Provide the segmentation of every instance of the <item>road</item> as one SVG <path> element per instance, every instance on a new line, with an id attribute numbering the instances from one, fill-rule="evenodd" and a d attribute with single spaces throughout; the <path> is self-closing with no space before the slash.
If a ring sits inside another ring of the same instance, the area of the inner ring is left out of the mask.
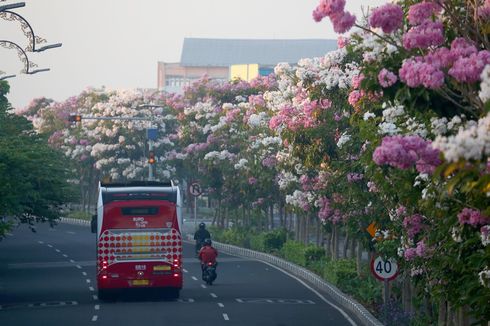
<path id="1" fill-rule="evenodd" d="M 114 302 L 102 302 L 98 300 L 95 279 L 95 237 L 87 227 L 64 224 L 51 228 L 47 225 L 37 225 L 37 232 L 33 233 L 24 225 L 17 228 L 0 243 L 0 326 L 33 325 L 145 325 L 273 325 L 278 326 L 353 325 L 353 321 L 349 321 L 339 312 L 303 284 L 279 270 L 261 262 L 222 254 L 219 258 L 218 278 L 213 286 L 206 286 L 200 279 L 200 269 L 198 261 L 193 257 L 193 246 L 189 243 L 184 244 L 184 286 L 179 300 L 172 300 L 143 293 L 127 293 Z"/>

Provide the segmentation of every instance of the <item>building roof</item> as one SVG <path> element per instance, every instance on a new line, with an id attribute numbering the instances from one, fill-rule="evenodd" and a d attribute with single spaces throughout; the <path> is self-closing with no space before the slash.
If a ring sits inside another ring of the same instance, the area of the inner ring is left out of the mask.
<path id="1" fill-rule="evenodd" d="M 299 59 L 323 56 L 328 52 L 338 49 L 336 40 L 326 39 L 219 39 L 197 38 L 185 38 L 181 58 L 181 66 L 215 66 L 226 67 L 235 64 L 244 64 L 257 63 L 261 65 L 266 65 L 273 66 L 280 62 L 287 62 L 291 64 L 297 63 Z"/>

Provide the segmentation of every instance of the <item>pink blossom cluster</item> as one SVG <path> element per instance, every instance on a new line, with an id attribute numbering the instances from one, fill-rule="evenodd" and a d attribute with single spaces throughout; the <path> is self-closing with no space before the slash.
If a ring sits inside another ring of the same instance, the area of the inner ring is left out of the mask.
<path id="1" fill-rule="evenodd" d="M 262 160 L 262 165 L 265 167 L 271 168 L 277 165 L 277 160 L 275 156 L 273 155 L 269 155 L 271 156 L 268 156 Z"/>
<path id="2" fill-rule="evenodd" d="M 248 178 L 248 182 L 251 186 L 252 185 L 256 184 L 257 180 L 255 177 L 250 177 Z"/>
<path id="3" fill-rule="evenodd" d="M 418 136 L 388 136 L 383 138 L 381 145 L 375 149 L 373 156 L 373 160 L 376 164 L 381 165 L 385 164 L 402 169 L 408 169 L 414 165 L 419 173 L 432 173 L 436 167 L 441 163 L 438 150 L 431 147 L 431 141 L 428 141 Z"/>
<path id="4" fill-rule="evenodd" d="M 389 3 L 385 5 L 380 7 L 373 10 L 369 18 L 369 23 L 371 26 L 376 28 L 379 27 L 383 30 L 384 33 L 391 33 L 395 31 L 401 27 L 403 22 L 403 18 L 404 14 L 401 6 L 394 4 Z"/>
<path id="5" fill-rule="evenodd" d="M 292 131 L 296 131 L 301 128 L 313 128 L 317 126 L 318 122 L 315 117 L 313 113 L 318 107 L 317 101 L 311 101 L 306 99 L 301 103 L 294 106 L 286 104 L 282 106 L 277 114 L 272 117 L 269 121 L 269 128 L 275 131 L 278 127 L 283 126 Z"/>
<path id="6" fill-rule="evenodd" d="M 204 150 L 208 148 L 209 144 L 207 143 L 196 143 L 188 145 L 185 149 L 184 147 L 183 153 L 187 153 L 189 154 L 195 152 L 199 152 Z"/>
<path id="7" fill-rule="evenodd" d="M 411 25 L 420 25 L 425 21 L 431 18 L 431 16 L 440 12 L 442 8 L 440 5 L 434 2 L 426 1 L 428 2 L 421 2 L 410 6 L 408 13 L 408 20 Z"/>
<path id="8" fill-rule="evenodd" d="M 344 11 L 345 4 L 345 0 L 320 0 L 319 4 L 314 10 L 312 14 L 313 18 L 316 22 L 320 22 L 324 17 L 329 17 L 333 25 L 335 33 L 342 33 L 346 32 L 354 25 L 356 18 L 355 16 L 348 12 Z"/>
<path id="9" fill-rule="evenodd" d="M 330 206 L 330 200 L 328 197 L 322 196 L 318 201 L 320 208 L 320 212 L 319 210 L 318 216 L 323 223 L 325 223 L 332 214 L 333 213 L 333 209 Z"/>
<path id="10" fill-rule="evenodd" d="M 240 113 L 242 111 L 238 108 L 234 109 L 232 109 L 227 111 L 226 114 L 226 120 L 225 120 L 228 124 L 235 120 Z"/>
<path id="11" fill-rule="evenodd" d="M 477 53 L 473 53 L 467 57 L 461 57 L 456 60 L 451 68 L 449 69 L 448 74 L 455 78 L 458 82 L 472 83 L 480 80 L 480 76 L 482 72 L 486 65 L 490 64 L 490 51 L 486 50 L 482 50 Z"/>
<path id="12" fill-rule="evenodd" d="M 422 230 L 423 226 L 423 216 L 419 214 L 413 214 L 415 215 L 406 216 L 403 221 L 403 225 L 407 232 L 409 238 L 412 239 Z"/>
<path id="13" fill-rule="evenodd" d="M 402 42 L 404 47 L 408 50 L 419 48 L 425 49 L 434 46 L 438 46 L 444 43 L 444 39 L 443 26 L 442 22 L 438 21 L 434 22 L 428 19 L 423 22 L 419 25 L 412 27 L 408 32 L 404 34 Z"/>
<path id="14" fill-rule="evenodd" d="M 259 198 L 255 201 L 251 203 L 253 204 L 251 204 L 253 208 L 256 208 L 264 204 L 265 200 L 264 198 Z"/>
<path id="15" fill-rule="evenodd" d="M 312 190 L 313 186 L 313 180 L 306 175 L 302 175 L 299 179 L 299 181 L 303 190 L 303 191 L 307 191 Z"/>
<path id="16" fill-rule="evenodd" d="M 423 240 L 418 242 L 415 248 L 407 248 L 404 253 L 404 258 L 408 261 L 412 260 L 417 257 L 423 257 L 427 255 L 427 248 L 424 241 Z"/>
<path id="17" fill-rule="evenodd" d="M 264 107 L 266 103 L 265 102 L 264 98 L 263 98 L 262 94 L 256 95 L 252 95 L 254 94 L 250 95 L 249 94 L 248 101 L 252 106 L 255 106 Z"/>
<path id="18" fill-rule="evenodd" d="M 363 179 L 364 178 L 364 174 L 358 173 L 348 173 L 347 175 L 347 179 L 349 183 L 351 183 L 359 181 Z"/>
<path id="19" fill-rule="evenodd" d="M 390 71 L 385 68 L 384 68 L 379 72 L 378 77 L 378 81 L 381 86 L 385 88 L 392 86 L 396 82 L 398 78 L 397 77 L 394 73 Z"/>
<path id="20" fill-rule="evenodd" d="M 378 189 L 376 184 L 374 182 L 370 181 L 367 183 L 368 189 L 368 191 L 374 193 L 380 192 L 379 191 L 379 189 Z"/>
<path id="21" fill-rule="evenodd" d="M 482 214 L 479 210 L 467 208 L 465 208 L 457 215 L 459 223 L 463 225 L 466 224 L 476 227 L 480 225 L 484 225 L 490 222 L 490 218 Z"/>
<path id="22" fill-rule="evenodd" d="M 483 6 L 480 6 L 478 9 L 478 17 L 484 22 L 488 22 L 490 19 L 490 0 L 486 0 Z"/>
<path id="23" fill-rule="evenodd" d="M 435 66 L 427 63 L 423 61 L 422 57 L 413 57 L 415 58 L 408 59 L 403 62 L 402 66 L 399 71 L 400 80 L 405 83 L 410 87 L 415 88 L 423 85 L 425 87 L 431 89 L 436 89 L 442 87 L 444 83 L 444 73 Z"/>

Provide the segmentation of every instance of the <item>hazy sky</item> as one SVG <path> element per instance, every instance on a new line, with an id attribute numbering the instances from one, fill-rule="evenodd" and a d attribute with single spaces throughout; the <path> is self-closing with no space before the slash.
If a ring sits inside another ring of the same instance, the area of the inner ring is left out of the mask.
<path id="1" fill-rule="evenodd" d="M 23 67 L 14 50 L 0 49 L 0 71 L 18 76 L 8 80 L 12 88 L 8 97 L 14 107 L 24 107 L 34 98 L 43 96 L 60 101 L 77 94 L 89 86 L 115 88 L 157 88 L 157 61 L 179 62 L 183 39 L 187 37 L 226 38 L 292 39 L 305 38 L 337 38 L 328 19 L 320 23 L 314 23 L 310 14 L 320 0 L 83 0 L 24 0 L 26 6 L 15 10 L 31 24 L 36 35 L 43 37 L 50 43 L 63 43 L 63 47 L 39 53 L 28 54 L 30 60 L 36 63 L 39 68 L 50 68 L 52 71 L 31 75 L 18 74 Z M 17 22 L 0 21 L 0 39 L 12 40 L 20 44 L 27 44 Z M 387 1 L 380 0 L 347 0 L 347 9 L 360 16 L 361 5 L 375 7 Z M 0 5 L 21 2 L 9 0 Z"/>

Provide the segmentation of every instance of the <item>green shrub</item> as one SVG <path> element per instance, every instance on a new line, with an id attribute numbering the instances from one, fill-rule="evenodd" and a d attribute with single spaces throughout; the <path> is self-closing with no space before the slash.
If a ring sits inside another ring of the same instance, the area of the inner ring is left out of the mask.
<path id="1" fill-rule="evenodd" d="M 278 229 L 265 233 L 264 236 L 264 249 L 268 252 L 275 252 L 280 250 L 283 246 L 287 239 L 287 230 L 285 229 Z"/>
<path id="2" fill-rule="evenodd" d="M 251 235 L 250 238 L 250 249 L 262 252 L 265 252 L 266 250 L 264 245 L 265 241 L 264 242 L 265 235 L 263 234 L 260 234 L 256 235 Z"/>
<path id="3" fill-rule="evenodd" d="M 324 277 L 330 282 L 340 287 L 343 282 L 346 282 L 357 277 L 355 260 L 349 259 L 342 259 L 338 260 L 332 260 L 326 267 L 324 271 Z"/>
<path id="4" fill-rule="evenodd" d="M 285 242 L 280 252 L 282 257 L 287 260 L 302 266 L 306 266 L 306 260 L 304 252 L 305 250 L 305 245 L 299 242 L 293 241 L 288 241 L 286 242 Z"/>

